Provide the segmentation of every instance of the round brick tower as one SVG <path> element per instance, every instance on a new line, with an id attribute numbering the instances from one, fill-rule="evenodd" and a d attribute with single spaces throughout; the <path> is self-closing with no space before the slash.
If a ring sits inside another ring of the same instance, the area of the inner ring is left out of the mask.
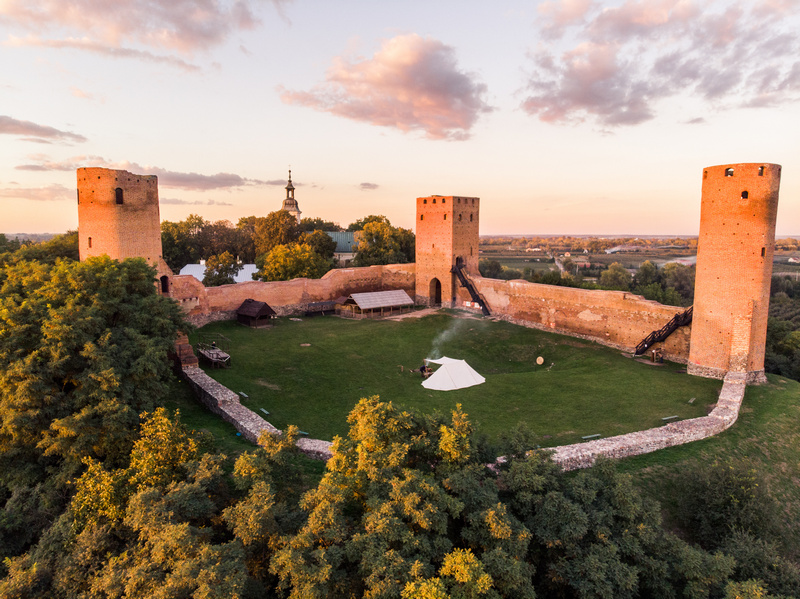
<path id="1" fill-rule="evenodd" d="M 168 277 L 172 274 L 162 257 L 162 251 L 157 176 L 132 174 L 126 171 L 101 168 L 78 168 L 77 175 L 79 234 L 79 251 L 81 260 L 94 256 L 106 255 L 119 260 L 136 257 L 144 258 L 158 269 L 162 292 L 168 292 Z"/>
<path id="2" fill-rule="evenodd" d="M 746 373 L 749 382 L 764 382 L 764 357 L 781 166 L 776 164 L 746 163 L 708 167 L 703 170 L 701 213 L 688 373 L 721 379 L 728 371 Z"/>

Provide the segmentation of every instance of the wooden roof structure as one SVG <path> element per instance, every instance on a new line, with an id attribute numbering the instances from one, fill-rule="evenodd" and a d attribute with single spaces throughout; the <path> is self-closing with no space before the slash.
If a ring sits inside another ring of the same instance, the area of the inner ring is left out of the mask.
<path id="1" fill-rule="evenodd" d="M 237 310 L 237 321 L 248 326 L 254 327 L 261 326 L 268 326 L 270 323 L 270 319 L 277 314 L 269 305 L 264 302 L 251 299 L 246 299 Z"/>
<path id="2" fill-rule="evenodd" d="M 359 293 L 354 293 L 350 295 L 346 302 L 348 304 L 355 304 L 362 310 L 372 310 L 384 308 L 389 308 L 412 305 L 415 303 L 404 290 L 392 290 L 386 291 Z"/>

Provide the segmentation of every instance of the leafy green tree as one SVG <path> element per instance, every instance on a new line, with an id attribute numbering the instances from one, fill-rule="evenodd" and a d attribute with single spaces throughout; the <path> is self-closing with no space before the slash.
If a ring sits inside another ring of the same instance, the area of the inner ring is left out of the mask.
<path id="1" fill-rule="evenodd" d="M 630 273 L 619 263 L 615 262 L 610 265 L 608 269 L 602 272 L 599 279 L 599 284 L 602 288 L 609 289 L 626 291 L 630 289 L 632 279 Z"/>
<path id="2" fill-rule="evenodd" d="M 333 238 L 321 230 L 313 230 L 315 231 L 302 233 L 299 238 L 299 243 L 309 245 L 317 254 L 330 261 L 334 256 L 337 245 Z"/>
<path id="3" fill-rule="evenodd" d="M 301 232 L 323 231 L 330 231 L 334 232 L 343 230 L 341 226 L 331 221 L 326 221 L 318 217 L 314 218 L 302 218 L 297 229 Z"/>
<path id="4" fill-rule="evenodd" d="M 332 268 L 332 262 L 324 258 L 315 252 L 311 246 L 304 244 L 291 243 L 286 245 L 275 246 L 268 254 L 260 256 L 256 261 L 257 271 L 253 276 L 254 280 L 271 281 L 280 281 L 303 277 L 310 278 L 319 278 Z"/>
<path id="5" fill-rule="evenodd" d="M 675 263 L 668 263 L 661 268 L 660 274 L 664 288 L 671 288 L 678 292 L 683 299 L 684 306 L 692 303 L 694 295 L 695 267 L 691 267 Z"/>
<path id="6" fill-rule="evenodd" d="M 18 239 L 8 239 L 4 233 L 0 233 L 0 254 L 7 252 L 12 252 L 17 250 L 22 246 Z"/>
<path id="7" fill-rule="evenodd" d="M 139 412 L 151 409 L 164 394 L 164 382 L 170 375 L 166 357 L 178 329 L 186 326 L 179 306 L 156 293 L 154 286 L 155 272 L 142 258 L 117 262 L 101 256 L 81 262 L 60 261 L 53 266 L 26 260 L 5 268 L 0 299 L 0 484 L 33 484 L 62 472 L 65 477 L 79 470 L 86 456 L 116 465 L 125 461 L 136 433 Z"/>
<path id="8" fill-rule="evenodd" d="M 365 266 L 387 264 L 395 264 L 413 262 L 414 258 L 414 238 L 413 233 L 405 229 L 392 227 L 388 222 L 372 221 L 365 224 L 359 241 L 353 261 L 353 266 Z"/>
<path id="9" fill-rule="evenodd" d="M 479 271 L 482 277 L 488 278 L 499 279 L 502 272 L 502 266 L 500 262 L 496 260 L 485 258 L 479 260 Z"/>
<path id="10" fill-rule="evenodd" d="M 658 282 L 658 269 L 651 261 L 647 260 L 641 264 L 635 276 L 634 280 L 637 287 L 645 287 Z"/>
<path id="11" fill-rule="evenodd" d="M 197 263 L 203 256 L 203 250 L 200 240 L 200 231 L 210 223 L 198 215 L 192 213 L 183 221 L 177 222 L 165 221 L 161 223 L 162 251 L 163 258 L 174 272 L 179 272 L 184 265 Z"/>
<path id="12" fill-rule="evenodd" d="M 286 245 L 296 242 L 299 235 L 297 219 L 286 210 L 271 212 L 265 217 L 256 219 L 254 227 L 254 235 L 255 253 L 257 257 L 267 254 L 278 245 Z"/>
<path id="13" fill-rule="evenodd" d="M 235 259 L 230 252 L 226 251 L 219 255 L 212 255 L 206 261 L 206 267 L 204 277 L 202 282 L 204 286 L 209 287 L 235 283 L 235 277 L 243 267 L 242 263 Z"/>
<path id="14" fill-rule="evenodd" d="M 390 225 L 390 222 L 388 218 L 382 215 L 368 215 L 368 216 L 361 218 L 348 225 L 347 231 L 363 231 L 367 224 L 374 223 L 378 223 Z"/>

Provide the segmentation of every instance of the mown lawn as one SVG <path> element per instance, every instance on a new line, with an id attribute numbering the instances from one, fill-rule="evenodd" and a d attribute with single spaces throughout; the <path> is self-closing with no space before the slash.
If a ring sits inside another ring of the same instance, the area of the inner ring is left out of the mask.
<path id="1" fill-rule="evenodd" d="M 221 333 L 231 339 L 232 368 L 206 371 L 234 391 L 245 393 L 242 403 L 258 413 L 269 412 L 268 420 L 281 429 L 293 423 L 314 438 L 329 439 L 347 432 L 346 416 L 360 398 L 373 395 L 424 411 L 450 412 L 459 402 L 479 431 L 493 437 L 524 420 L 539 437 L 542 447 L 578 442 L 586 435 L 610 436 L 661 425 L 663 417 L 676 416 L 682 419 L 705 415 L 708 407 L 715 403 L 721 382 L 685 375 L 683 366 L 675 364 L 654 365 L 636 361 L 618 351 L 589 342 L 463 314 L 441 312 L 430 316 L 396 321 L 352 321 L 328 316 L 302 320 L 278 319 L 272 329 L 253 330 L 231 322 L 213 323 L 196 332 L 191 339 L 194 344 L 203 333 Z M 443 355 L 464 359 L 487 380 L 483 385 L 455 391 L 430 391 L 422 387 L 418 368 L 424 358 Z M 542 366 L 535 364 L 539 355 L 545 360 Z"/>

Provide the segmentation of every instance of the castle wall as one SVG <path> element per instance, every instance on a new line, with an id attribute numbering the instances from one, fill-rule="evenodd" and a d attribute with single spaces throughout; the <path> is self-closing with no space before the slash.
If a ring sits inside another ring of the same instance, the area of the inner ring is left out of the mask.
<path id="1" fill-rule="evenodd" d="M 441 302 L 446 305 L 457 305 L 470 298 L 468 292 L 460 287 L 451 269 L 459 258 L 463 263 L 468 274 L 478 274 L 479 215 L 480 199 L 472 197 L 446 196 L 429 196 L 416 199 L 416 257 L 417 271 L 416 284 L 417 302 L 427 304 L 435 303 L 434 293 L 431 289 L 431 282 L 435 277 L 441 284 Z"/>
<path id="2" fill-rule="evenodd" d="M 514 323 L 590 339 L 631 352 L 649 333 L 662 327 L 676 314 L 682 312 L 684 308 L 664 305 L 627 292 L 583 289 L 537 284 L 521 280 L 505 281 L 472 276 L 471 281 L 490 306 L 493 316 L 499 316 Z M 689 354 L 689 327 L 680 327 L 662 344 L 658 344 L 667 358 L 674 361 L 685 362 Z"/>
<path id="3" fill-rule="evenodd" d="M 767 319 L 781 169 L 780 165 L 751 163 L 714 166 L 703 170 L 701 217 L 697 259 L 692 339 L 689 366 L 689 373 L 720 378 L 728 371 L 748 372 L 751 380 L 763 379 Z"/>
<path id="4" fill-rule="evenodd" d="M 304 311 L 309 303 L 332 300 L 358 292 L 402 289 L 414 296 L 415 264 L 392 265 L 329 270 L 321 279 L 309 279 L 301 278 L 288 281 L 263 282 L 257 281 L 206 288 L 194 277 L 186 275 L 172 277 L 171 297 L 183 306 L 193 324 L 200 326 L 214 320 L 234 318 L 237 309 L 247 298 L 267 302 L 280 316 Z"/>

